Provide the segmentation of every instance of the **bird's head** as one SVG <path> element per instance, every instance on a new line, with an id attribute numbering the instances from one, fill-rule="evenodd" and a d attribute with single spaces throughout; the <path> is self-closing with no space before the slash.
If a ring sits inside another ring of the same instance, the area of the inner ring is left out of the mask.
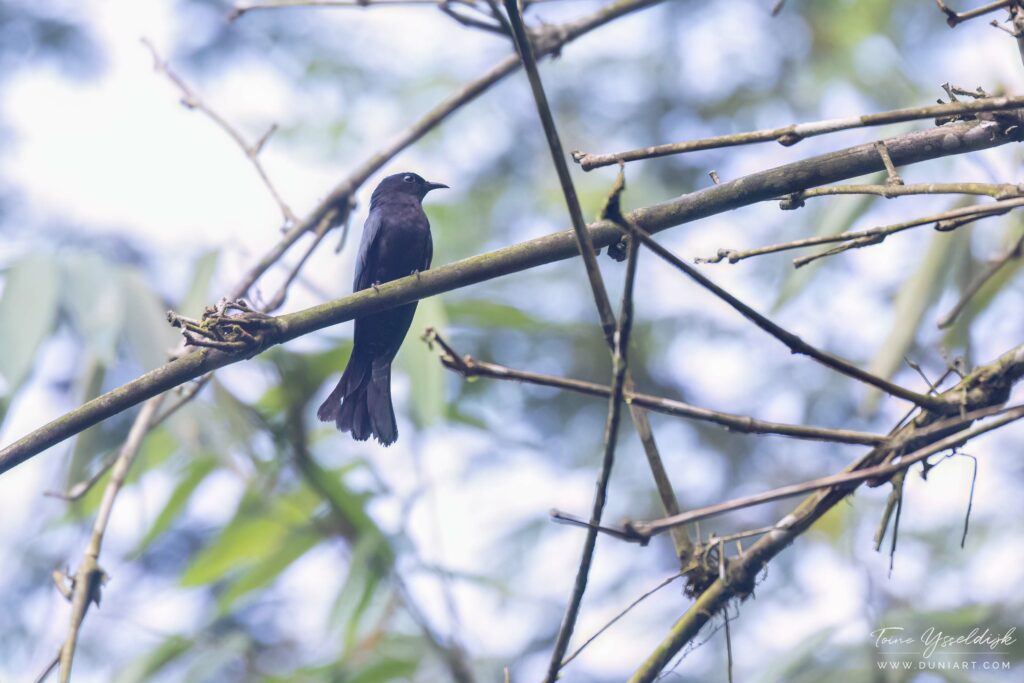
<path id="1" fill-rule="evenodd" d="M 382 196 L 393 194 L 399 194 L 412 195 L 421 200 L 432 190 L 449 187 L 444 184 L 427 181 L 416 173 L 404 172 L 385 177 L 378 185 L 373 193 L 372 201 L 376 201 Z"/>

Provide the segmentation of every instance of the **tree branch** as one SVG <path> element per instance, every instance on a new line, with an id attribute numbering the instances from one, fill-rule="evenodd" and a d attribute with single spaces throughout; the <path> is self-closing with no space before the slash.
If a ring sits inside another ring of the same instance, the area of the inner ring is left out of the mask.
<path id="1" fill-rule="evenodd" d="M 874 195 L 889 199 L 901 196 L 929 194 L 956 194 L 988 196 L 998 200 L 1007 199 L 1024 195 L 1024 184 L 999 183 L 971 183 L 925 183 L 900 185 L 882 184 L 868 184 L 836 185 L 810 189 L 782 197 L 780 208 L 790 210 L 802 207 L 806 199 L 823 196 L 842 195 Z"/>
<path id="2" fill-rule="evenodd" d="M 627 390 L 623 394 L 623 399 L 627 404 L 656 412 L 720 425 L 733 432 L 779 435 L 802 439 L 848 444 L 875 445 L 886 442 L 887 436 L 860 431 L 785 424 L 759 420 L 753 417 L 722 412 L 691 405 L 680 401 Z M 443 350 L 440 360 L 447 367 L 465 378 L 480 377 L 514 381 L 566 390 L 585 395 L 605 398 L 611 395 L 611 388 L 606 385 L 513 369 L 500 365 L 475 359 L 468 355 L 460 356 L 432 327 L 424 337 L 428 343 L 437 343 Z"/>
<path id="3" fill-rule="evenodd" d="M 647 233 L 638 227 L 623 230 L 633 239 L 637 239 L 667 262 L 674 266 L 700 285 L 728 304 L 751 322 L 784 344 L 792 353 L 806 355 L 828 368 L 877 388 L 891 395 L 938 412 L 951 412 L 956 408 L 939 398 L 909 390 L 870 373 L 835 355 L 818 349 L 764 316 L 719 286 L 657 242 Z"/>
<path id="4" fill-rule="evenodd" d="M 152 421 L 155 417 L 163 400 L 163 395 L 158 395 L 147 402 L 134 423 L 113 467 L 110 480 L 105 489 L 94 523 L 89 543 L 73 579 L 71 603 L 72 607 L 69 630 L 60 654 L 60 682 L 67 683 L 70 679 L 71 668 L 81 624 L 91 603 L 99 604 L 101 588 L 108 578 L 98 563 L 103 538 L 110 519 L 115 499 L 126 479 L 131 465 L 139 451 Z"/>
<path id="5" fill-rule="evenodd" d="M 970 301 L 986 283 L 1002 270 L 1009 262 L 1019 259 L 1024 253 L 1024 233 L 1023 233 L 1008 250 L 987 265 L 984 270 L 975 277 L 966 288 L 957 303 L 935 323 L 941 329 L 947 328 L 953 325 L 959 315 Z"/>
<path id="6" fill-rule="evenodd" d="M 790 250 L 839 242 L 845 243 L 840 247 L 821 253 L 795 259 L 794 266 L 800 267 L 816 259 L 850 249 L 879 244 L 890 235 L 917 227 L 934 223 L 939 230 L 948 231 L 981 219 L 1005 214 L 1014 209 L 1024 207 L 1024 198 L 1015 198 L 991 203 L 961 207 L 890 225 L 871 228 L 866 230 L 845 232 L 831 235 L 822 235 L 746 250 L 720 249 L 715 257 L 695 259 L 697 263 L 715 264 L 725 260 L 732 264 L 753 257 Z"/>
<path id="7" fill-rule="evenodd" d="M 249 144 L 241 134 L 225 119 L 218 113 L 203 102 L 196 92 L 161 58 L 154 45 L 144 37 L 141 42 L 151 52 L 155 70 L 163 74 L 181 91 L 181 102 L 186 108 L 198 110 L 204 114 L 231 137 L 249 160 L 281 212 L 285 225 L 291 226 L 298 220 L 288 205 L 283 199 L 265 171 L 259 156 L 268 139 L 276 129 L 276 124 L 272 125 L 255 144 Z"/>
<path id="8" fill-rule="evenodd" d="M 282 324 L 272 343 L 280 343 L 363 315 L 578 255 L 574 232 L 563 231 L 469 258 L 371 289 L 278 318 Z M 655 233 L 680 224 L 786 194 L 880 170 L 881 162 L 871 145 L 861 145 L 760 172 L 631 212 L 625 217 L 647 233 Z M 0 474 L 38 453 L 103 420 L 167 390 L 219 368 L 245 359 L 249 356 L 202 349 L 175 360 L 93 400 L 38 429 L 0 451 Z M 901 165 L 993 147 L 1019 140 L 1021 129 L 1007 133 L 996 122 L 967 122 L 890 138 L 888 148 L 895 161 Z M 600 221 L 587 227 L 594 244 L 601 247 L 620 241 L 623 229 L 611 221 Z M 261 265 L 275 253 L 283 250 L 279 244 L 235 288 L 247 290 L 253 273 L 262 273 L 272 262 Z"/>
<path id="9" fill-rule="evenodd" d="M 859 475 L 854 475 L 850 480 L 812 494 L 738 558 L 730 562 L 725 577 L 716 579 L 700 595 L 692 606 L 676 623 L 666 637 L 630 679 L 631 683 L 651 682 L 677 652 L 695 637 L 699 630 L 734 598 L 748 596 L 753 588 L 756 577 L 769 561 L 861 483 Z M 959 445 L 973 437 L 1024 417 L 1024 408 L 1018 407 L 979 427 L 948 434 L 936 430 L 942 421 L 924 411 L 897 432 L 906 450 L 913 451 L 890 469 L 874 471 L 874 477 L 883 481 L 894 471 L 903 470 L 910 460 L 919 461 L 933 454 Z M 1024 376 L 1024 344 L 1007 352 L 991 363 L 977 368 L 955 386 L 943 393 L 960 395 L 965 413 L 1000 406 L 1008 399 L 1012 386 Z M 893 457 L 890 448 L 883 446 L 871 450 L 847 468 L 846 474 L 874 467 Z"/>
<path id="10" fill-rule="evenodd" d="M 785 127 L 724 135 L 689 141 L 652 146 L 617 153 L 597 154 L 579 151 L 573 152 L 573 158 L 585 171 L 622 162 L 626 162 L 705 150 L 772 141 L 776 141 L 785 146 L 791 146 L 806 138 L 862 127 L 876 126 L 915 120 L 934 118 L 962 117 L 987 112 L 1005 111 L 1024 107 L 1024 97 L 1006 97 L 982 98 L 970 101 L 960 101 L 922 107 L 915 107 L 859 116 L 790 125 Z"/>

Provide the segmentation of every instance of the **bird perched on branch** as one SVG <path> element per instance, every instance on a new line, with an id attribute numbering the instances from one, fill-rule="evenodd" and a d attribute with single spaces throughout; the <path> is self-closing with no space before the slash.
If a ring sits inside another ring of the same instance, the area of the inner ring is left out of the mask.
<path id="1" fill-rule="evenodd" d="M 317 411 L 318 418 L 323 422 L 335 421 L 338 430 L 351 432 L 354 439 L 362 441 L 372 436 L 386 447 L 397 440 L 397 425 L 390 394 L 391 365 L 411 324 L 417 304 L 413 303 L 356 318 L 353 349 L 344 373 L 335 388 Z M 369 214 L 365 223 L 355 269 L 354 292 L 429 269 L 432 257 L 432 243 L 429 221 L 420 204 L 429 191 L 449 186 L 427 181 L 415 173 L 407 172 L 388 176 L 381 181 L 372 194 Z"/>

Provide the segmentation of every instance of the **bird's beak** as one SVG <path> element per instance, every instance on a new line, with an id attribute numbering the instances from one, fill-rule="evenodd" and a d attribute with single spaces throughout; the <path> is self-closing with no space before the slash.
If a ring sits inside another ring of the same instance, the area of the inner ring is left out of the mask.
<path id="1" fill-rule="evenodd" d="M 430 182 L 425 183 L 426 192 L 428 192 L 437 189 L 449 189 L 449 186 L 442 183 Z"/>

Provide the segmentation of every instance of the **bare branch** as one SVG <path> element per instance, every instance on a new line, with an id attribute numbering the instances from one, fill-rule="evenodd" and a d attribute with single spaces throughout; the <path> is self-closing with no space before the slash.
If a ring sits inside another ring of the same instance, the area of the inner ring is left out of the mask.
<path id="1" fill-rule="evenodd" d="M 876 126 L 915 120 L 945 117 L 964 118 L 986 112 L 1004 111 L 1024 107 L 1024 96 L 984 98 L 965 102 L 953 102 L 929 106 L 908 108 L 873 114 L 799 124 L 793 124 L 785 127 L 711 137 L 690 141 L 660 145 L 609 154 L 596 154 L 579 151 L 573 152 L 573 158 L 586 171 L 618 163 L 719 148 L 773 141 L 789 146 L 807 138 L 862 127 Z"/>
<path id="2" fill-rule="evenodd" d="M 888 394 L 941 413 L 948 413 L 956 408 L 942 399 L 909 390 L 859 368 L 846 360 L 812 346 L 758 312 L 719 286 L 657 242 L 646 232 L 637 226 L 632 232 L 627 232 L 631 238 L 640 240 L 660 257 L 681 271 L 701 286 L 728 304 L 748 320 L 781 342 L 794 353 L 808 356 L 826 367 L 880 389 Z"/>
<path id="3" fill-rule="evenodd" d="M 565 658 L 561 664 L 562 669 L 566 666 L 574 659 L 580 655 L 582 651 L 612 626 L 642 602 L 665 587 L 684 575 L 681 571 L 668 577 L 660 582 L 654 587 L 637 598 L 599 629 L 590 637 L 581 644 L 574 652 Z"/>
<path id="4" fill-rule="evenodd" d="M 961 227 L 968 223 L 959 219 L 971 218 L 971 222 L 985 218 L 1004 214 L 1014 209 L 1024 207 L 1024 197 L 1015 199 L 999 201 L 989 204 L 962 207 L 886 226 L 882 226 L 860 231 L 853 231 L 830 235 L 822 235 L 746 250 L 720 249 L 715 257 L 695 259 L 697 263 L 713 264 L 725 260 L 732 264 L 752 257 L 789 250 L 840 242 L 849 243 L 840 248 L 793 260 L 794 266 L 800 267 L 816 259 L 835 254 L 848 249 L 880 244 L 889 235 L 913 228 L 935 223 L 937 228 L 947 232 L 950 227 Z M 951 226 L 944 222 L 955 221 Z"/>
<path id="5" fill-rule="evenodd" d="M 116 497 L 123 485 L 134 458 L 138 453 L 151 422 L 155 417 L 163 400 L 164 395 L 158 395 L 148 401 L 141 411 L 120 451 L 98 509 L 89 542 L 73 581 L 72 610 L 69 630 L 60 655 L 60 682 L 68 683 L 80 626 L 91 603 L 99 604 L 101 587 L 107 581 L 107 576 L 98 563 L 102 543 Z"/>
<path id="6" fill-rule="evenodd" d="M 821 490 L 810 495 L 740 556 L 729 563 L 725 579 L 716 579 L 702 591 L 691 608 L 678 620 L 669 633 L 629 680 L 635 683 L 652 681 L 682 647 L 692 640 L 703 626 L 735 598 L 748 596 L 760 571 L 801 533 L 854 490 L 860 482 L 852 481 Z M 1005 402 L 1013 385 L 1024 376 L 1024 346 L 1018 346 L 991 363 L 977 368 L 956 386 L 945 393 L 959 393 L 963 399 L 963 409 L 967 412 L 997 407 Z M 1017 406 L 999 418 L 974 429 L 960 431 L 935 441 L 943 432 L 931 433 L 926 444 L 914 439 L 914 431 L 920 428 L 939 427 L 944 423 L 924 413 L 902 429 L 908 448 L 917 449 L 894 466 L 904 471 L 911 459 L 923 460 L 930 455 L 955 446 L 979 434 L 1002 426 L 1012 420 L 1024 417 L 1024 408 Z M 892 454 L 885 447 L 874 449 L 849 466 L 846 473 L 873 467 L 891 458 Z M 883 480 L 893 474 L 886 469 L 878 476 Z"/>
<path id="7" fill-rule="evenodd" d="M 951 9 L 941 0 L 936 0 L 937 7 L 947 16 L 947 23 L 951 28 L 955 28 L 959 23 L 996 11 L 1002 8 L 1007 8 L 1012 4 L 1013 0 L 997 0 L 972 10 L 959 13 Z"/>
<path id="8" fill-rule="evenodd" d="M 859 483 L 891 475 L 906 469 L 932 455 L 960 445 L 979 435 L 998 428 L 1024 417 L 1024 407 L 1017 406 L 1003 411 L 1002 417 L 980 426 L 964 430 L 901 458 L 896 462 L 829 476 L 793 485 L 782 487 L 763 493 L 745 497 L 694 510 L 675 517 L 651 522 L 639 522 L 628 525 L 639 537 L 646 538 L 664 531 L 674 525 L 685 524 L 733 511 L 750 507 L 816 490 L 833 487 L 842 484 Z"/>
<path id="9" fill-rule="evenodd" d="M 626 384 L 626 350 L 631 322 L 632 291 L 636 268 L 636 246 L 631 244 L 628 258 L 626 282 L 621 313 L 617 324 L 597 262 L 593 241 L 584 219 L 556 127 L 539 74 L 531 43 L 526 31 L 516 0 L 504 0 L 515 43 L 527 75 L 570 216 L 577 245 L 584 263 L 605 338 L 612 351 L 613 373 L 608 411 L 604 432 L 604 447 L 590 519 L 591 524 L 600 524 L 613 465 L 620 418 L 622 394 Z M 575 625 L 587 583 L 597 539 L 596 531 L 588 529 L 570 599 L 556 638 L 545 681 L 551 683 L 556 680 Z"/>
<path id="10" fill-rule="evenodd" d="M 955 194 L 988 196 L 998 200 L 1007 199 L 1024 195 L 1024 184 L 1000 183 L 920 183 L 899 185 L 879 184 L 864 184 L 836 185 L 810 189 L 782 197 L 780 207 L 787 210 L 803 207 L 804 200 L 816 197 L 839 195 L 871 195 L 880 196 L 888 199 L 902 196 L 932 194 L 938 195 L 947 194 Z"/>
<path id="11" fill-rule="evenodd" d="M 578 256 L 574 232 L 564 231 L 472 257 L 368 290 L 277 319 L 285 325 L 275 342 L 281 343 L 354 318 L 533 267 Z M 812 187 L 877 171 L 882 165 L 871 145 L 861 145 L 763 171 L 638 210 L 626 215 L 654 245 L 650 235 L 680 224 Z M 0 450 L 0 474 L 46 449 L 107 418 L 167 390 L 244 358 L 205 348 L 179 358 L 93 400 L 38 429 Z M 887 146 L 896 163 L 901 165 L 998 146 L 1016 140 L 1020 130 L 1008 134 L 995 122 L 966 122 L 888 139 Z M 294 231 L 306 229 L 301 225 L 294 227 L 238 284 L 234 291 L 245 291 L 297 237 Z M 602 247 L 621 241 L 623 229 L 609 220 L 587 226 L 594 244 Z M 943 145 L 943 140 L 956 139 L 956 145 Z"/>
<path id="12" fill-rule="evenodd" d="M 777 435 L 810 440 L 838 443 L 872 445 L 885 443 L 888 439 L 884 435 L 848 430 L 785 424 L 759 420 L 749 416 L 732 414 L 695 406 L 676 400 L 626 390 L 622 396 L 627 405 L 638 406 L 651 411 L 721 425 L 733 432 Z M 513 369 L 500 365 L 475 359 L 467 355 L 461 356 L 432 328 L 427 330 L 425 340 L 430 344 L 436 343 L 444 350 L 440 360 L 445 366 L 466 378 L 480 377 L 514 381 L 566 390 L 585 395 L 606 398 L 612 393 L 607 385 Z"/>
<path id="13" fill-rule="evenodd" d="M 793 259 L 794 267 L 800 268 L 818 259 L 844 252 L 848 250 L 878 244 L 891 234 L 934 222 L 934 229 L 941 232 L 950 232 L 964 226 L 983 219 L 1001 215 L 1024 205 L 1024 197 L 980 206 L 964 207 L 926 217 L 868 231 L 868 235 L 843 240 L 844 244 L 823 252 Z"/>
<path id="14" fill-rule="evenodd" d="M 276 124 L 272 125 L 255 144 L 249 144 L 245 139 L 230 123 L 214 110 L 208 106 L 188 84 L 162 60 L 154 45 L 144 37 L 141 42 L 148 48 L 152 56 L 155 70 L 166 76 L 182 93 L 181 103 L 187 108 L 197 110 L 203 113 L 230 136 L 242 150 L 251 163 L 281 212 L 285 224 L 290 226 L 296 223 L 297 219 L 268 176 L 260 160 L 259 155 L 270 136 L 276 129 Z"/>
<path id="15" fill-rule="evenodd" d="M 937 326 L 941 329 L 951 327 L 962 311 L 981 288 L 1005 267 L 1010 262 L 1021 258 L 1024 248 L 1024 233 L 1013 246 L 986 266 L 984 270 L 973 279 L 964 291 L 957 303 L 937 322 Z"/>

